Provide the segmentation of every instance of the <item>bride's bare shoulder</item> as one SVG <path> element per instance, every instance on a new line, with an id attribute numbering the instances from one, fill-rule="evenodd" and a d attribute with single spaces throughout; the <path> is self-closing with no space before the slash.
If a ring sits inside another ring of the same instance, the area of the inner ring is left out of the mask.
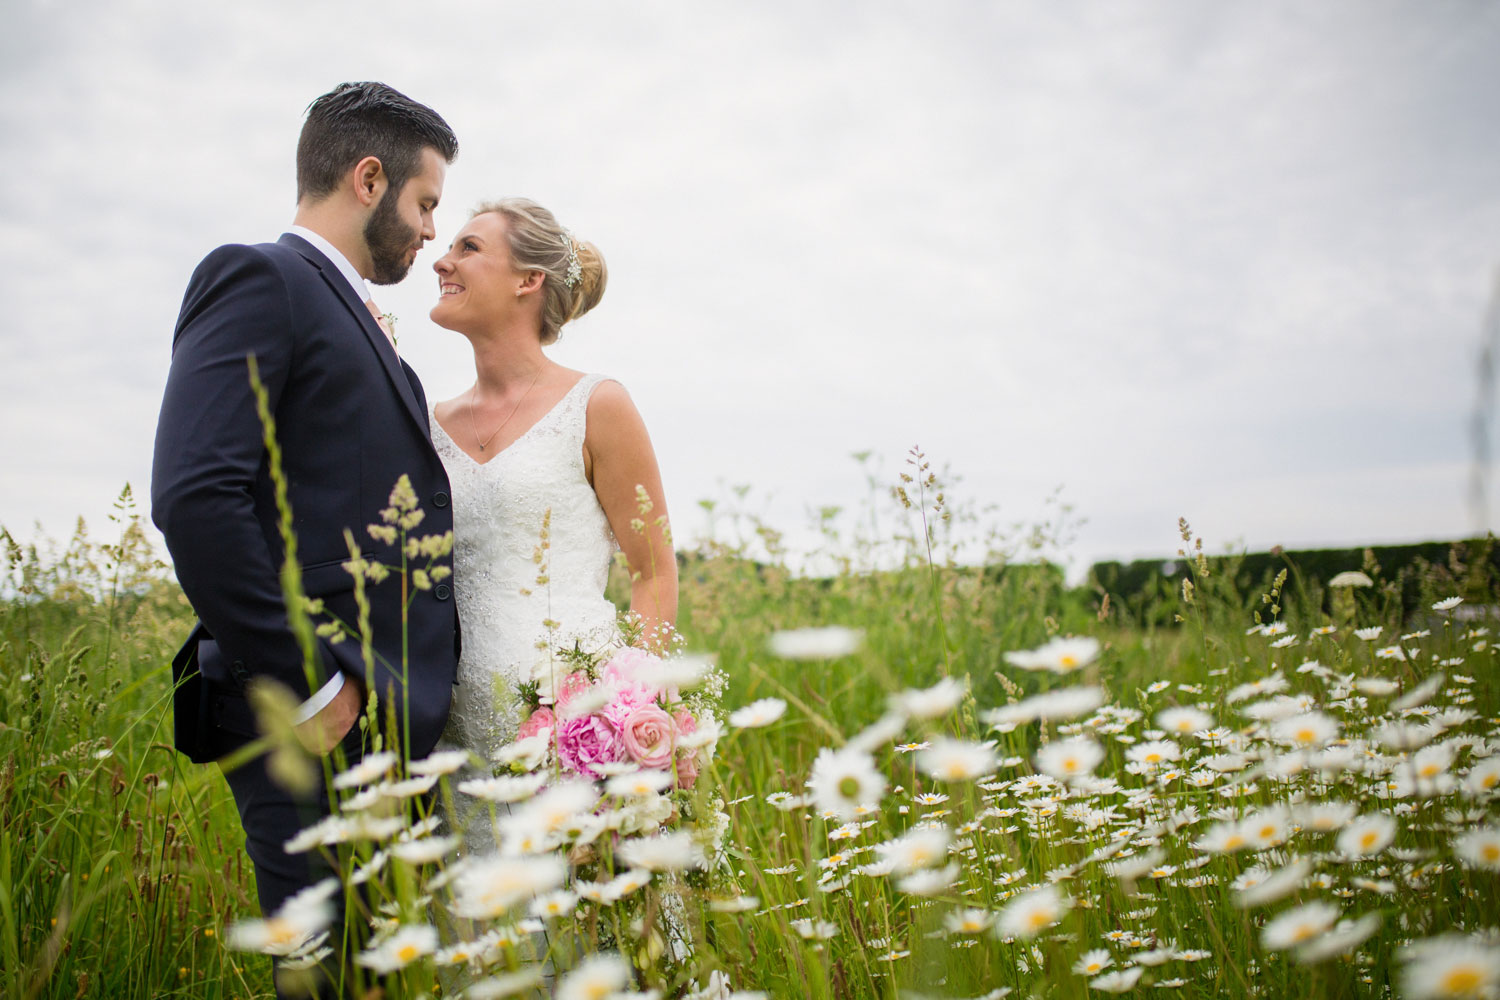
<path id="1" fill-rule="evenodd" d="M 588 417 L 591 425 L 596 421 L 608 421 L 628 415 L 636 415 L 636 408 L 626 388 L 618 381 L 608 376 L 599 378 L 590 391 L 587 408 Z"/>

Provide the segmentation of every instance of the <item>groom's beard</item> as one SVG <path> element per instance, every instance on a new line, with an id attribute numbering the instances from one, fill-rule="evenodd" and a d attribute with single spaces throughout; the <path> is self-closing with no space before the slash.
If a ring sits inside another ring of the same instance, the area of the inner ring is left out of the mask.
<path id="1" fill-rule="evenodd" d="M 396 211 L 397 196 L 388 189 L 365 225 L 363 234 L 372 258 L 373 270 L 372 282 L 379 285 L 393 285 L 403 280 L 411 266 L 407 259 L 407 252 L 420 243 L 420 234 L 401 220 Z"/>

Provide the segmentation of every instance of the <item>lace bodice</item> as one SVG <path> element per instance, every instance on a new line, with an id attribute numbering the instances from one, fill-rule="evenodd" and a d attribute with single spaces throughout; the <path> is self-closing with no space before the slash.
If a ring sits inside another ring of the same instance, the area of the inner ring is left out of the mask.
<path id="1" fill-rule="evenodd" d="M 519 724 L 518 677 L 559 647 L 598 650 L 620 643 L 615 607 L 603 595 L 616 541 L 594 491 L 585 477 L 582 453 L 588 400 L 604 375 L 584 375 L 554 407 L 516 441 L 482 465 L 462 451 L 433 416 L 432 440 L 450 478 L 454 521 L 454 590 L 464 639 L 445 741 L 471 750 L 486 758 L 514 736 Z"/>

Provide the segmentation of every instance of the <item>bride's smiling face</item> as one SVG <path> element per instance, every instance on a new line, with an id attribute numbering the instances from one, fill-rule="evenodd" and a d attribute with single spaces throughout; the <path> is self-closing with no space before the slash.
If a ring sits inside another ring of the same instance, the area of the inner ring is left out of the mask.
<path id="1" fill-rule="evenodd" d="M 446 254 L 433 265 L 438 278 L 440 296 L 429 315 L 440 326 L 462 332 L 477 327 L 502 322 L 522 304 L 521 292 L 528 283 L 529 272 L 515 269 L 511 261 L 504 217 L 497 213 L 489 212 L 474 217 L 458 233 Z"/>

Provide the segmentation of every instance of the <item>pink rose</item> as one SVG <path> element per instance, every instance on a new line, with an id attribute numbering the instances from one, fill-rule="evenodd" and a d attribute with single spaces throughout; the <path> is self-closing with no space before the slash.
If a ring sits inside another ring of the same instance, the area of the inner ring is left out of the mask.
<path id="1" fill-rule="evenodd" d="M 525 739 L 535 735 L 543 730 L 554 729 L 556 725 L 556 720 L 554 714 L 550 708 L 543 706 L 534 711 L 522 724 L 517 734 L 516 740 Z"/>
<path id="2" fill-rule="evenodd" d="M 677 785 L 682 788 L 691 788 L 698 775 L 697 751 L 695 750 L 678 758 L 676 765 Z M 679 735 L 685 736 L 696 731 L 697 727 L 696 719 L 685 709 L 679 709 L 673 715 Z"/>
<path id="3" fill-rule="evenodd" d="M 591 715 L 567 720 L 562 723 L 557 736 L 558 755 L 562 765 L 576 773 L 598 780 L 602 777 L 595 765 L 619 762 L 627 757 L 626 745 L 619 734 L 603 719 L 598 716 Z"/>
<path id="4" fill-rule="evenodd" d="M 645 767 L 658 768 L 670 767 L 675 746 L 676 730 L 673 718 L 655 704 L 648 704 L 636 709 L 627 716 L 621 729 L 621 736 L 625 749 L 633 759 Z"/>
<path id="5" fill-rule="evenodd" d="M 677 759 L 676 765 L 677 787 L 687 789 L 692 787 L 698 775 L 697 752 L 685 754 Z"/>

